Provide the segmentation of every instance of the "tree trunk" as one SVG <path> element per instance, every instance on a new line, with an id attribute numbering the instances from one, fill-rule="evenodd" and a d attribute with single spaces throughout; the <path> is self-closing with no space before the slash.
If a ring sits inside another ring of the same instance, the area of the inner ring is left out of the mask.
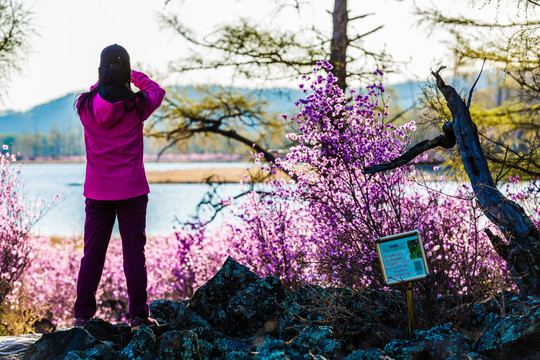
<path id="1" fill-rule="evenodd" d="M 330 57 L 329 62 L 333 67 L 332 72 L 337 78 L 337 84 L 341 89 L 345 90 L 347 86 L 346 80 L 347 76 L 346 66 L 347 64 L 347 48 L 349 44 L 349 40 L 347 34 L 347 28 L 349 20 L 347 6 L 347 0 L 335 0 L 334 10 L 332 14 L 333 20 L 333 29 L 330 50 Z"/>
<path id="2" fill-rule="evenodd" d="M 437 86 L 444 96 L 451 111 L 454 122 L 453 126 L 458 148 L 466 171 L 479 204 L 487 217 L 500 229 L 506 240 L 505 242 L 497 236 L 488 231 L 486 231 L 496 251 L 506 262 L 517 284 L 522 296 L 531 295 L 540 297 L 540 232 L 533 223 L 520 205 L 506 198 L 497 188 L 488 167 L 487 162 L 480 144 L 476 127 L 471 119 L 469 110 L 465 103 L 453 88 L 445 84 L 437 72 L 433 73 L 437 81 Z"/>

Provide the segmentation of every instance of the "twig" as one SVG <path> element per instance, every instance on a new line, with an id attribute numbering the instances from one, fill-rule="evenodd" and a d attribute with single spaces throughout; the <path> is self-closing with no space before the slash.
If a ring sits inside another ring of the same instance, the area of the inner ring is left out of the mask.
<path id="1" fill-rule="evenodd" d="M 467 104 L 467 108 L 470 108 L 470 105 L 474 88 L 476 85 L 481 75 L 487 58 L 484 58 L 482 66 L 480 72 L 477 77 L 474 83 L 469 92 L 469 95 Z"/>

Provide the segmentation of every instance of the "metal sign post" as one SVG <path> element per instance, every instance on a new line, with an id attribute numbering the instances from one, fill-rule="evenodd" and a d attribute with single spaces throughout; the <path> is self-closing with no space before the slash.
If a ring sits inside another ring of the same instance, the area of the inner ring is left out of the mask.
<path id="1" fill-rule="evenodd" d="M 408 314 L 409 336 L 411 339 L 415 324 L 414 319 L 414 309 L 412 288 L 412 282 L 420 280 L 425 278 L 429 275 L 429 271 L 420 232 L 417 230 L 380 238 L 376 240 L 376 249 L 379 259 L 381 271 L 386 285 L 393 285 L 407 283 L 406 293 Z"/>
<path id="2" fill-rule="evenodd" d="M 412 291 L 413 289 L 412 282 L 408 282 L 406 290 L 407 299 L 408 317 L 408 327 L 409 339 L 413 340 L 412 339 L 412 334 L 415 327 L 415 315 L 414 310 L 413 295 Z"/>

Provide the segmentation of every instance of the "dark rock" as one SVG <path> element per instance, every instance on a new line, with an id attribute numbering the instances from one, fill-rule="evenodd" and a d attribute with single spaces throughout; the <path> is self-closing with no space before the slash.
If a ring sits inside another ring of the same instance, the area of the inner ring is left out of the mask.
<path id="1" fill-rule="evenodd" d="M 311 352 L 317 353 L 327 358 L 343 358 L 345 355 L 342 342 L 334 338 L 334 335 L 331 327 L 327 326 L 307 326 L 292 342 L 292 344 L 307 346 Z"/>
<path id="2" fill-rule="evenodd" d="M 201 356 L 197 336 L 193 331 L 170 331 L 157 338 L 155 355 L 157 360 L 173 360 L 177 359 L 194 360 L 201 360 Z"/>
<path id="3" fill-rule="evenodd" d="M 483 355 L 479 354 L 475 352 L 469 352 L 467 353 L 458 355 L 450 358 L 450 360 L 488 360 L 491 359 Z"/>
<path id="4" fill-rule="evenodd" d="M 339 288 L 325 288 L 309 285 L 298 289 L 290 294 L 282 305 L 284 309 L 280 325 L 281 338 L 286 341 L 294 339 L 309 323 L 315 323 L 331 326 L 336 336 L 344 340 L 347 347 L 358 349 L 381 347 L 393 338 L 404 336 L 407 328 L 407 311 L 405 301 L 400 293 L 392 291 L 361 291 Z"/>
<path id="5" fill-rule="evenodd" d="M 229 338 L 225 337 L 220 337 L 222 338 L 218 338 L 214 344 L 213 343 L 214 351 L 220 354 L 220 358 L 224 358 L 228 354 L 231 352 L 241 352 L 249 354 L 253 348 L 250 344 L 240 340 L 240 339 Z"/>
<path id="6" fill-rule="evenodd" d="M 353 352 L 344 358 L 344 360 L 382 360 L 380 359 L 388 360 L 393 360 L 381 351 L 376 349 L 369 349 L 367 350 L 358 350 Z"/>
<path id="7" fill-rule="evenodd" d="M 122 350 L 121 355 L 126 358 L 131 359 L 142 359 L 144 355 L 149 355 L 152 353 L 156 339 L 154 333 L 150 328 L 145 325 L 141 325 L 141 327 L 137 330 L 129 344 Z"/>
<path id="8" fill-rule="evenodd" d="M 175 330 L 179 330 L 174 328 L 173 327 L 171 324 L 165 324 L 161 325 L 161 324 L 157 326 L 151 326 L 150 328 L 151 330 L 154 334 L 156 338 L 170 331 Z"/>
<path id="9" fill-rule="evenodd" d="M 92 318 L 85 324 L 84 329 L 95 338 L 102 341 L 111 344 L 117 351 L 128 345 L 132 338 L 131 328 L 128 324 L 122 323 L 114 325 L 107 321 L 97 318 Z"/>
<path id="10" fill-rule="evenodd" d="M 490 324 L 494 315 L 507 316 L 505 315 L 523 316 L 527 310 L 536 305 L 540 305 L 540 300 L 534 298 L 524 301 L 520 300 L 516 293 L 506 291 L 495 295 L 484 301 L 473 303 L 472 305 L 468 305 L 471 309 L 466 320 L 461 327 L 469 331 L 482 333 L 486 326 L 491 326 Z"/>
<path id="11" fill-rule="evenodd" d="M 224 335 L 208 327 L 201 327 L 201 328 L 192 329 L 197 335 L 202 360 L 222 359 L 226 357 L 231 353 L 244 353 L 249 354 L 253 347 L 243 339 L 231 338 Z"/>
<path id="12" fill-rule="evenodd" d="M 287 343 L 282 340 L 269 338 L 261 349 L 255 354 L 254 359 L 256 360 L 279 359 L 304 360 L 311 360 L 315 359 L 320 360 L 326 359 L 320 355 L 315 355 L 311 353 L 309 347 L 299 344 L 291 343 Z"/>
<path id="13" fill-rule="evenodd" d="M 93 348 L 81 351 L 70 351 L 63 360 L 117 360 L 119 355 L 118 353 L 105 344 L 100 344 Z"/>
<path id="14" fill-rule="evenodd" d="M 247 289 L 238 292 L 229 300 L 228 312 L 231 316 L 226 324 L 236 326 L 236 335 L 249 337 L 255 333 L 270 333 L 277 329 L 277 320 L 281 310 L 279 304 L 285 297 L 285 292 L 281 284 L 280 280 L 274 277 L 267 277 L 262 279 L 258 279 L 255 283 L 250 284 Z"/>
<path id="15" fill-rule="evenodd" d="M 250 353 L 238 352 L 234 351 L 227 354 L 223 359 L 226 360 L 251 360 L 254 358 L 253 357 Z"/>
<path id="16" fill-rule="evenodd" d="M 394 340 L 384 347 L 384 352 L 396 360 L 423 359 L 437 360 L 450 359 L 460 359 L 461 355 L 472 352 L 470 346 L 471 342 L 470 339 L 463 335 L 452 331 L 449 324 L 441 326 L 437 326 L 425 331 L 415 331 L 413 340 Z"/>
<path id="17" fill-rule="evenodd" d="M 199 327 L 212 327 L 208 322 L 188 308 L 184 302 L 178 302 L 170 300 L 156 300 L 150 304 L 150 309 L 152 316 L 161 324 L 170 324 L 173 328 L 178 330 L 185 329 L 187 330 Z"/>
<path id="18" fill-rule="evenodd" d="M 218 332 L 206 327 L 196 328 L 191 330 L 197 334 L 198 342 L 202 360 L 211 359 L 218 359 L 222 358 L 225 353 L 215 346 L 220 339 L 224 338 L 224 336 Z"/>
<path id="19" fill-rule="evenodd" d="M 475 343 L 474 347 L 476 351 L 493 359 L 540 359 L 540 302 L 537 298 L 530 302 L 531 307 L 524 306 L 521 310 L 513 315 L 502 316 L 491 313 L 486 316 L 485 323 L 485 330 Z"/>
<path id="20" fill-rule="evenodd" d="M 245 266 L 241 265 L 229 257 L 213 278 L 196 291 L 189 303 L 189 308 L 202 317 L 220 332 L 226 335 L 248 337 L 264 327 L 268 320 L 277 319 L 280 314 L 279 302 L 285 298 L 285 292 L 279 280 L 273 277 L 259 278 Z"/>
<path id="21" fill-rule="evenodd" d="M 101 346 L 110 347 L 106 344 L 90 335 L 87 331 L 81 328 L 74 328 L 66 331 L 61 331 L 43 335 L 40 340 L 30 346 L 26 351 L 24 355 L 24 360 L 63 360 L 70 351 L 82 351 Z"/>
<path id="22" fill-rule="evenodd" d="M 376 360 L 428 359 L 433 360 L 540 359 L 540 299 L 532 298 L 522 299 L 511 293 L 502 293 L 482 302 L 467 303 L 468 297 L 447 297 L 437 300 L 437 304 L 452 314 L 464 314 L 457 324 L 437 326 L 428 330 L 414 332 L 414 340 L 395 340 L 405 338 L 407 325 L 406 302 L 402 294 L 392 291 L 360 291 L 348 289 L 306 286 L 293 292 L 284 291 L 278 279 L 272 277 L 260 278 L 229 257 L 219 272 L 193 295 L 191 301 L 158 300 L 150 305 L 151 313 L 162 325 L 150 328 L 142 325 L 133 335 L 127 323 L 114 325 L 104 320 L 92 319 L 86 323 L 85 327 L 45 334 L 25 351 L 23 359 L 110 360 L 157 360 L 180 359 L 212 360 L 216 359 L 235 360 L 289 359 L 294 360 L 314 359 L 327 360 Z"/>

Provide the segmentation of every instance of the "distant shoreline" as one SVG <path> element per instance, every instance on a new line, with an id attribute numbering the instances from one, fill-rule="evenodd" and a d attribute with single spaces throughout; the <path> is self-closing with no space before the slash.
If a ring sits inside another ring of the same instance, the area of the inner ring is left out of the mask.
<path id="1" fill-rule="evenodd" d="M 223 154 L 219 153 L 215 154 L 201 154 L 196 153 L 192 154 L 166 154 L 161 156 L 150 154 L 144 154 L 144 162 L 160 162 L 164 163 L 175 162 L 236 162 L 249 161 L 250 157 L 245 155 L 235 154 Z M 49 163 L 53 164 L 70 163 L 86 163 L 86 158 L 84 154 L 80 156 L 68 156 L 48 157 L 44 156 L 29 158 L 21 158 L 16 160 L 17 163 L 21 163 L 44 164 Z"/>
<path id="2" fill-rule="evenodd" d="M 185 169 L 161 170 L 146 170 L 147 179 L 150 184 L 184 184 L 217 183 L 225 184 L 230 183 L 237 183 L 251 179 L 255 182 L 259 182 L 266 181 L 269 173 L 261 171 L 260 167 L 254 166 L 250 159 L 244 155 L 228 154 L 193 154 L 171 155 L 164 155 L 158 158 L 157 155 L 145 155 L 144 163 L 220 163 L 235 162 L 234 167 L 221 167 Z M 18 163 L 37 164 L 84 164 L 86 160 L 85 156 L 65 156 L 67 157 L 49 158 L 44 157 L 29 159 L 22 159 L 17 161 Z M 278 179 L 284 179 L 289 181 L 290 177 L 283 172 L 279 172 Z M 440 162 L 434 162 L 430 163 L 417 163 L 416 165 L 432 166 L 440 164 Z M 438 181 L 434 178 L 427 181 Z M 245 162 L 245 166 L 237 163 Z M 442 171 L 440 175 L 445 174 Z"/>
<path id="3" fill-rule="evenodd" d="M 147 171 L 146 173 L 149 184 L 167 184 L 190 183 L 205 183 L 209 182 L 216 183 L 239 183 L 246 178 L 244 176 L 252 176 L 256 181 L 268 175 L 268 172 L 263 172 L 260 168 L 254 167 L 248 167 L 244 168 L 219 168 L 197 169 L 170 170 L 166 171 Z M 281 172 L 276 175 L 279 178 L 290 179 L 285 173 Z"/>

